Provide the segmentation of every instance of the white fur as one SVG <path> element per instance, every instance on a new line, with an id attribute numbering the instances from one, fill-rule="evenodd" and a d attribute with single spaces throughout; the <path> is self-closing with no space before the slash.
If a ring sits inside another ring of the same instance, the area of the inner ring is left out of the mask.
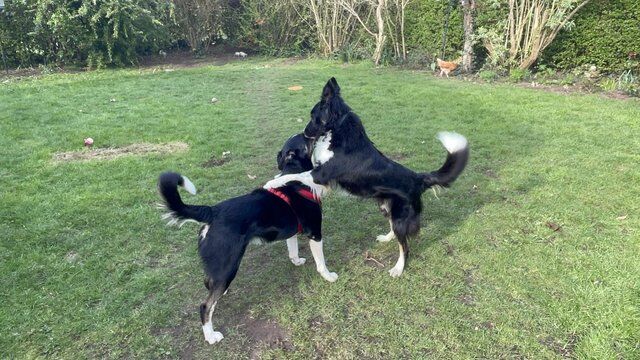
<path id="1" fill-rule="evenodd" d="M 316 268 L 319 274 L 326 280 L 330 282 L 335 282 L 339 276 L 337 274 L 328 270 L 324 259 L 323 248 L 323 241 L 310 240 L 309 244 L 316 264 Z"/>
<path id="2" fill-rule="evenodd" d="M 467 147 L 468 143 L 466 138 L 458 133 L 452 132 L 440 132 L 437 136 L 440 141 L 449 153 L 455 153 L 463 150 Z"/>
<path id="3" fill-rule="evenodd" d="M 389 272 L 390 275 L 395 278 L 400 276 L 403 272 L 405 264 L 405 259 L 403 250 L 401 245 L 399 243 L 399 257 L 397 262 L 395 265 Z"/>
<path id="4" fill-rule="evenodd" d="M 302 183 L 310 188 L 313 194 L 320 199 L 324 197 L 328 192 L 329 188 L 319 184 L 313 183 L 313 178 L 310 171 L 297 174 L 291 174 L 283 175 L 266 183 L 263 187 L 265 189 L 279 188 L 284 186 L 288 183 L 293 181 L 297 181 Z"/>
<path id="5" fill-rule="evenodd" d="M 259 237 L 254 237 L 250 239 L 250 244 L 257 245 L 261 245 L 265 244 L 265 240 Z"/>
<path id="6" fill-rule="evenodd" d="M 288 251 L 288 255 L 291 261 L 295 266 L 299 266 L 303 265 L 306 261 L 306 259 L 304 258 L 300 258 L 298 252 L 298 242 L 297 235 L 294 235 L 294 236 L 286 240 Z"/>
<path id="7" fill-rule="evenodd" d="M 209 225 L 205 225 L 202 230 L 200 234 L 201 238 L 205 238 L 208 232 L 210 227 Z"/>
<path id="8" fill-rule="evenodd" d="M 211 345 L 217 343 L 225 337 L 221 333 L 213 330 L 212 321 L 212 315 L 216 305 L 216 303 L 213 303 L 209 311 L 208 318 L 207 322 L 202 326 L 204 336 L 206 341 Z"/>
<path id="9" fill-rule="evenodd" d="M 183 182 L 183 186 L 187 192 L 188 192 L 193 195 L 196 195 L 196 188 L 194 184 L 185 176 L 182 176 Z"/>
<path id="10" fill-rule="evenodd" d="M 392 229 L 385 235 L 378 235 L 376 239 L 377 241 L 382 242 L 388 242 L 396 238 L 395 234 Z"/>
<path id="11" fill-rule="evenodd" d="M 212 324 L 211 322 L 207 322 L 206 324 L 202 326 L 203 331 L 205 339 L 208 343 L 212 345 L 218 342 L 224 338 L 223 334 L 219 332 L 213 330 Z"/>
<path id="12" fill-rule="evenodd" d="M 322 165 L 332 158 L 335 153 L 329 149 L 331 143 L 332 133 L 329 131 L 327 134 L 320 137 L 319 138 L 314 146 L 312 157 L 312 163 L 316 166 Z"/>

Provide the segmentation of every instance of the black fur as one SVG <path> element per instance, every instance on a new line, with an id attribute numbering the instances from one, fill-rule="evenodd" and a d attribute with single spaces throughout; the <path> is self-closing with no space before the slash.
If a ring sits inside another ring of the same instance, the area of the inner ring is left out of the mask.
<path id="1" fill-rule="evenodd" d="M 392 228 L 401 246 L 407 260 L 409 251 L 407 238 L 416 235 L 420 227 L 420 216 L 422 209 L 421 195 L 427 189 L 435 185 L 447 187 L 458 177 L 465 167 L 470 152 L 467 146 L 453 153 L 448 153 L 444 164 L 439 170 L 426 173 L 417 173 L 384 156 L 374 145 L 367 135 L 360 119 L 343 100 L 340 94 L 340 88 L 335 78 L 331 78 L 323 89 L 320 101 L 312 108 L 310 121 L 303 132 L 307 138 L 317 139 L 331 132 L 330 150 L 334 156 L 322 164 L 313 164 L 317 166 L 310 172 L 314 182 L 323 185 L 337 184 L 351 193 L 358 196 L 377 199 L 391 219 Z"/>
<path id="2" fill-rule="evenodd" d="M 309 189 L 297 182 L 278 189 L 289 197 L 291 205 L 264 189 L 257 189 L 248 194 L 223 201 L 213 206 L 188 205 L 183 202 L 177 190 L 177 186 L 184 186 L 184 177 L 174 172 L 162 173 L 159 179 L 159 191 L 172 215 L 178 220 L 194 220 L 205 224 L 199 232 L 199 251 L 206 275 L 205 284 L 210 293 L 208 298 L 200 307 L 201 319 L 204 326 L 208 311 L 225 292 L 236 275 L 247 246 L 253 239 L 258 238 L 266 242 L 287 239 L 297 234 L 299 221 L 302 226 L 304 234 L 317 241 L 322 239 L 321 229 L 322 217 L 320 204 L 298 194 L 297 190 L 301 188 Z M 309 152 L 310 143 L 301 133 L 289 139 L 277 156 L 278 166 L 284 175 L 312 170 Z M 210 227 L 203 238 L 202 233 L 205 226 Z"/>

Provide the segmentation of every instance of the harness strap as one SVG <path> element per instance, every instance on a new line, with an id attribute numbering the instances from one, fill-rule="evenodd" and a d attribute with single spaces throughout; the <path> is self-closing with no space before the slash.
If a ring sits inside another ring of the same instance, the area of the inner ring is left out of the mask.
<path id="1" fill-rule="evenodd" d="M 298 222 L 298 233 L 303 233 L 303 228 L 300 219 L 292 205 L 290 199 L 287 195 L 275 188 L 271 188 L 266 190 L 267 191 L 283 200 L 283 201 L 287 203 L 295 215 Z M 320 204 L 320 199 L 311 192 L 305 189 L 301 189 L 297 191 L 299 195 L 307 199 L 315 202 Z"/>

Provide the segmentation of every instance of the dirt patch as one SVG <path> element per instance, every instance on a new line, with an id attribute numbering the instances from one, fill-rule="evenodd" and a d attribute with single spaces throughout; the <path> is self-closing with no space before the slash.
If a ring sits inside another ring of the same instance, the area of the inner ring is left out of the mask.
<path id="1" fill-rule="evenodd" d="M 228 162 L 230 158 L 225 157 L 221 157 L 221 158 L 214 155 L 208 160 L 201 164 L 202 167 L 206 168 L 217 167 L 222 165 Z"/>
<path id="2" fill-rule="evenodd" d="M 458 301 L 467 306 L 475 306 L 475 299 L 472 295 L 468 294 L 463 294 L 458 297 Z"/>
<path id="3" fill-rule="evenodd" d="M 125 156 L 142 155 L 158 154 L 182 152 L 187 150 L 189 146 L 185 143 L 181 142 L 173 142 L 162 144 L 138 143 L 116 148 L 96 148 L 96 149 L 56 153 L 53 156 L 53 162 L 60 162 L 85 161 L 100 160 L 111 160 Z"/>
<path id="4" fill-rule="evenodd" d="M 539 343 L 545 346 L 556 353 L 558 355 L 564 358 L 575 358 L 575 348 L 578 342 L 579 338 L 575 333 L 568 334 L 567 341 L 558 340 L 551 336 L 544 337 L 539 339 Z"/>
<path id="5" fill-rule="evenodd" d="M 290 351 L 294 349 L 290 339 L 290 336 L 286 330 L 279 326 L 276 322 L 268 320 L 257 319 L 246 317 L 243 322 L 244 324 L 244 331 L 246 335 L 256 346 L 251 352 L 250 357 L 252 359 L 260 359 L 262 350 L 265 349 L 281 349 L 285 351 Z"/>
<path id="6" fill-rule="evenodd" d="M 410 155 L 409 153 L 403 152 L 394 152 L 392 153 L 388 153 L 387 157 L 394 161 L 398 162 L 403 160 L 409 157 Z"/>

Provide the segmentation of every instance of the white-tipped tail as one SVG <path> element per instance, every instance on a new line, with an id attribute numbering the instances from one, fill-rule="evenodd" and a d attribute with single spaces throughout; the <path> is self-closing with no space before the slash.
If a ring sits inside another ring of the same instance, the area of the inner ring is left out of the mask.
<path id="1" fill-rule="evenodd" d="M 183 182 L 183 186 L 188 193 L 195 195 L 196 193 L 196 188 L 194 184 L 185 176 L 182 176 Z"/>
<path id="2" fill-rule="evenodd" d="M 449 153 L 455 153 L 463 150 L 467 147 L 468 143 L 466 138 L 458 133 L 452 132 L 440 132 L 437 136 L 439 140 Z"/>

